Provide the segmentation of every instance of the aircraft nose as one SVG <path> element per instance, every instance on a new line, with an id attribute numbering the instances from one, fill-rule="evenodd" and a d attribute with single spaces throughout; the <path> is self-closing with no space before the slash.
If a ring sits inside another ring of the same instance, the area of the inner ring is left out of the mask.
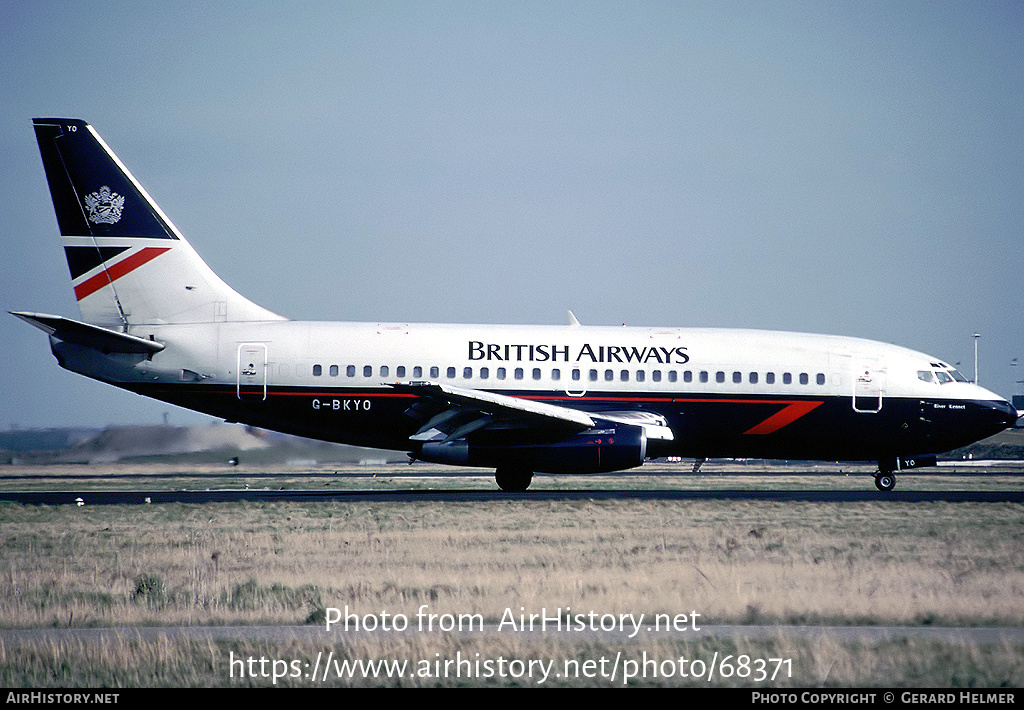
<path id="1" fill-rule="evenodd" d="M 1014 426 L 1018 418 L 1018 411 L 1011 403 L 1004 400 L 991 403 L 994 411 L 1002 415 L 1004 419 L 1004 428 L 1008 428 Z"/>

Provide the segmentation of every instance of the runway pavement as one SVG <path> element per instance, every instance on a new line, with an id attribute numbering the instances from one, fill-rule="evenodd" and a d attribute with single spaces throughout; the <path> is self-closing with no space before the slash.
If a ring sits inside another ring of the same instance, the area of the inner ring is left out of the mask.
<path id="1" fill-rule="evenodd" d="M 371 502 L 411 502 L 430 501 L 465 502 L 507 500 L 531 501 L 614 500 L 732 500 L 789 502 L 875 502 L 880 503 L 955 502 L 1024 503 L 1024 491 L 899 491 L 881 492 L 873 488 L 861 490 L 677 490 L 670 489 L 634 490 L 568 490 L 542 489 L 520 493 L 509 493 L 498 490 L 462 489 L 428 490 L 419 489 L 355 490 L 320 489 L 264 489 L 173 490 L 114 490 L 0 491 L 0 500 L 31 505 L 117 505 L 259 501 L 324 502 L 328 501 Z"/>

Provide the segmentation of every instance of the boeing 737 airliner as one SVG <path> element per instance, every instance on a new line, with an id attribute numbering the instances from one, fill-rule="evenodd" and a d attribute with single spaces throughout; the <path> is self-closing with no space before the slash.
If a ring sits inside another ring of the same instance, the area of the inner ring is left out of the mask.
<path id="1" fill-rule="evenodd" d="M 654 457 L 744 457 L 878 462 L 877 488 L 891 490 L 898 469 L 935 464 L 935 454 L 974 442 L 1012 425 L 1019 413 L 1004 399 L 970 382 L 941 359 L 893 345 L 841 336 L 731 329 L 583 326 L 571 316 L 566 326 L 516 326 L 292 321 L 248 301 L 216 276 L 91 126 L 78 119 L 40 118 L 33 123 L 82 320 L 29 312 L 12 313 L 49 334 L 51 350 L 62 367 L 137 393 L 233 421 L 323 440 L 405 451 L 417 461 L 495 468 L 497 484 L 504 490 L 525 491 L 535 473 L 594 473 L 630 469 Z"/>

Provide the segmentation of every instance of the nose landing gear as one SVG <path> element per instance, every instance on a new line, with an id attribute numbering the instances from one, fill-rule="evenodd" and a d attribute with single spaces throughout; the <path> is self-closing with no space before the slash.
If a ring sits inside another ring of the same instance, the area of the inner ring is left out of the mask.
<path id="1" fill-rule="evenodd" d="M 887 492 L 893 490 L 896 484 L 896 477 L 892 471 L 881 470 L 874 475 L 875 486 L 880 490 Z"/>
<path id="2" fill-rule="evenodd" d="M 937 455 L 927 455 L 896 457 L 878 460 L 879 470 L 874 476 L 876 487 L 882 491 L 892 491 L 897 481 L 893 471 L 937 466 Z"/>

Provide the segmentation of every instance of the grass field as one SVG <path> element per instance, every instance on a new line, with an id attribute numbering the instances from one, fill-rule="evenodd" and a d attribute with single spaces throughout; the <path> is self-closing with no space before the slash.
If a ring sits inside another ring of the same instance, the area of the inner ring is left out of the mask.
<path id="1" fill-rule="evenodd" d="M 633 684 L 786 686 L 1019 686 L 1024 680 L 1022 647 L 906 638 L 881 643 L 777 637 L 729 640 L 672 634 L 521 633 L 498 627 L 504 616 L 571 608 L 575 613 L 605 615 L 699 614 L 698 625 L 744 624 L 1024 626 L 1024 508 L 1014 504 L 785 503 L 728 501 L 532 501 L 525 499 L 488 503 L 302 503 L 60 507 L 0 505 L 0 626 L 8 628 L 322 624 L 329 608 L 344 608 L 380 622 L 385 613 L 414 621 L 422 606 L 440 618 L 478 617 L 486 633 L 392 632 L 352 635 L 335 628 L 322 640 L 198 642 L 172 637 L 155 640 L 122 635 L 97 644 L 78 640 L 4 642 L 0 649 L 0 683 L 7 685 L 271 685 L 272 677 L 232 677 L 231 659 L 250 656 L 298 662 L 302 668 L 333 650 L 335 659 L 405 659 L 411 663 L 460 658 L 579 662 L 613 657 L 675 659 L 676 675 L 635 680 Z M 724 656 L 790 660 L 791 675 L 757 683 L 748 664 L 746 676 L 680 677 L 679 658 L 708 662 Z M 469 678 L 439 678 L 430 670 L 396 679 L 329 678 L 333 685 L 539 685 L 537 677 L 488 677 L 480 668 Z M 1020 487 L 1021 478 L 977 476 L 900 477 L 902 486 Z M 822 476 L 771 477 L 770 485 L 872 486 L 868 476 L 832 473 Z M 717 477 L 712 471 L 702 476 L 656 477 L 653 485 L 765 485 L 765 476 Z M 544 685 L 622 685 L 600 676 L 549 678 Z M 338 479 L 334 485 L 410 485 L 371 475 Z M 494 485 L 485 479 L 427 480 L 421 485 Z M 303 676 L 278 678 L 277 685 L 321 685 Z M 189 481 L 160 478 L 153 488 L 183 487 Z M 116 471 L 108 470 L 94 484 L 108 485 Z M 565 484 L 555 478 L 537 478 L 540 485 Z M 303 485 L 300 471 L 284 485 Z M 640 477 L 626 477 L 630 485 L 649 485 Z"/>

